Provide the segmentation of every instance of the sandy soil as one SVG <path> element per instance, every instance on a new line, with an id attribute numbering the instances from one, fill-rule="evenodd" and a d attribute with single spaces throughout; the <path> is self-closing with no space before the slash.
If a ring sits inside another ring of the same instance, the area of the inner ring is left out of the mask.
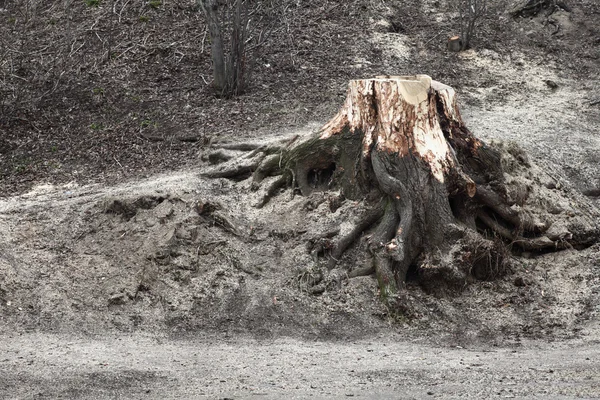
<path id="1" fill-rule="evenodd" d="M 0 260 L 3 320 L 27 330 L 41 328 L 61 332 L 73 329 L 93 333 L 103 329 L 125 331 L 156 329 L 183 334 L 191 330 L 229 330 L 261 336 L 288 335 L 303 337 L 355 337 L 390 328 L 386 310 L 379 304 L 372 278 L 353 279 L 345 286 L 316 298 L 307 294 L 294 277 L 314 263 L 306 249 L 306 242 L 332 227 L 351 228 L 357 204 L 348 200 L 334 213 L 330 212 L 326 194 L 291 198 L 289 191 L 277 197 L 268 206 L 260 210 L 253 207 L 263 193 L 250 191 L 250 181 L 210 180 L 199 176 L 210 164 L 196 169 L 113 185 L 40 185 L 27 193 L 0 201 L 2 256 Z M 595 149 L 600 148 L 597 132 L 600 111 L 584 103 L 589 90 L 537 66 L 535 60 L 501 61 L 491 51 L 470 51 L 459 55 L 487 68 L 488 73 L 501 75 L 505 86 L 515 85 L 513 90 L 466 88 L 462 90 L 464 117 L 475 134 L 489 141 L 519 142 L 537 164 L 536 182 L 551 182 L 558 188 L 547 192 L 546 202 L 555 202 L 554 191 L 566 194 L 573 204 L 553 204 L 569 214 L 572 205 L 594 207 L 594 200 L 578 193 L 599 179 Z M 458 296 L 432 297 L 417 286 L 409 286 L 409 300 L 418 318 L 406 328 L 418 336 L 422 329 L 433 329 L 438 335 L 456 340 L 511 341 L 552 334 L 568 338 L 578 334 L 581 323 L 597 314 L 598 245 L 580 251 L 574 250 L 513 259 L 511 274 L 495 282 L 472 282 Z M 198 209 L 208 204 L 218 205 L 220 215 L 237 225 L 233 231 Z M 263 142 L 311 132 L 315 124 L 302 130 L 262 138 Z M 344 263 L 361 263 L 360 251 L 345 256 Z M 551 90 L 543 81 L 551 78 L 559 87 Z M 278 322 L 265 330 L 264 324 L 274 320 Z"/>

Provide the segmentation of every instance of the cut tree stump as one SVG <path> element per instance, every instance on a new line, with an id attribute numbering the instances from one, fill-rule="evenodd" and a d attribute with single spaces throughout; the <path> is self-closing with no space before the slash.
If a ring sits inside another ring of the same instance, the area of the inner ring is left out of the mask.
<path id="1" fill-rule="evenodd" d="M 447 49 L 451 52 L 459 52 L 463 50 L 463 43 L 462 39 L 458 36 L 453 36 L 448 39 L 447 45 Z"/>
<path id="2" fill-rule="evenodd" d="M 553 198 L 541 192 L 552 190 L 534 181 L 519 182 L 511 174 L 531 174 L 531 166 L 525 154 L 516 147 L 493 148 L 477 138 L 466 128 L 458 109 L 455 90 L 424 75 L 411 76 L 387 76 L 351 81 L 345 103 L 338 114 L 309 138 L 295 138 L 278 146 L 254 147 L 250 154 L 216 167 L 205 175 L 238 179 L 252 176 L 252 187 L 257 190 L 266 176 L 279 176 L 266 189 L 259 207 L 263 206 L 284 187 L 292 187 L 306 196 L 315 191 L 339 190 L 345 198 L 364 201 L 371 208 L 347 235 L 334 241 L 324 268 L 331 271 L 337 268 L 343 253 L 362 236 L 366 242 L 368 264 L 344 272 L 349 277 L 376 273 L 382 298 L 391 303 L 404 283 L 409 269 L 413 267 L 425 287 L 462 287 L 470 275 L 480 279 L 492 279 L 506 271 L 510 251 L 540 252 L 589 245 L 598 239 L 597 215 L 589 208 L 570 222 L 547 211 L 552 205 L 534 204 L 528 208 L 528 201 L 535 196 Z"/>

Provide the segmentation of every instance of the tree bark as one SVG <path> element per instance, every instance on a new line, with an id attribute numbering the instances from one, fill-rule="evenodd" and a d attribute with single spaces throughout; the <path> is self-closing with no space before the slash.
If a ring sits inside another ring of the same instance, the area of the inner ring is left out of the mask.
<path id="1" fill-rule="evenodd" d="M 502 154 L 475 137 L 465 126 L 458 109 L 455 90 L 424 75 L 412 76 L 389 76 L 350 81 L 346 102 L 336 116 L 311 137 L 258 151 L 245 171 L 253 170 L 253 184 L 255 188 L 269 175 L 280 175 L 268 189 L 259 207 L 263 205 L 284 186 L 291 185 L 305 196 L 316 190 L 339 189 L 345 198 L 361 200 L 371 198 L 379 199 L 372 212 L 360 219 L 352 232 L 338 241 L 331 251 L 331 257 L 326 264 L 329 270 L 335 269 L 343 253 L 360 235 L 367 238 L 368 265 L 360 268 L 360 272 L 375 271 L 382 298 L 391 302 L 404 283 L 409 269 L 414 268 L 426 287 L 462 287 L 469 275 L 482 279 L 490 279 L 504 273 L 510 248 L 517 248 L 523 251 L 545 251 L 592 243 L 598 238 L 598 227 L 588 221 L 588 234 L 579 236 L 581 240 L 568 231 L 549 231 L 551 223 L 516 206 L 505 183 Z M 245 165 L 236 163 L 216 168 L 206 175 L 222 177 L 239 170 Z"/>
<path id="2" fill-rule="evenodd" d="M 206 19 L 211 42 L 211 54 L 213 65 L 213 71 L 214 87 L 218 94 L 219 93 L 225 90 L 227 85 L 227 81 L 224 49 L 220 22 L 218 16 L 218 0 L 199 0 L 199 3 L 202 9 Z"/>

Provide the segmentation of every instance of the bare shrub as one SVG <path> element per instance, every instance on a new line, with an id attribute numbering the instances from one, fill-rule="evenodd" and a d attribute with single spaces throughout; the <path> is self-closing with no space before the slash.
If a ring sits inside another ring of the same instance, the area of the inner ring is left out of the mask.
<path id="1" fill-rule="evenodd" d="M 276 7 L 269 1 L 262 2 L 254 1 L 250 7 L 250 0 L 198 0 L 198 4 L 204 13 L 206 20 L 211 42 L 211 54 L 213 65 L 213 86 L 217 94 L 224 97 L 231 97 L 243 93 L 247 86 L 251 69 L 251 53 L 263 44 L 272 26 L 264 17 L 266 9 L 273 15 Z M 230 51 L 225 51 L 228 46 Z"/>
<path id="2" fill-rule="evenodd" d="M 482 18 L 487 12 L 488 0 L 454 0 L 454 4 L 458 11 L 460 27 L 460 36 L 462 40 L 462 50 L 470 48 L 471 41 L 474 37 L 479 24 Z"/>

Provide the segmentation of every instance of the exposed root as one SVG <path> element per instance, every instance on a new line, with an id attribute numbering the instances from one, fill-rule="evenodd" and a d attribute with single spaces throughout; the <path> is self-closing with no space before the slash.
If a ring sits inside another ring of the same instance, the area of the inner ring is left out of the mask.
<path id="1" fill-rule="evenodd" d="M 355 268 L 348 272 L 348 278 L 352 278 L 364 276 L 369 276 L 374 274 L 376 270 L 374 265 L 373 264 L 362 267 L 356 268 Z"/>
<path id="2" fill-rule="evenodd" d="M 494 212 L 517 228 L 534 233 L 542 233 L 548 230 L 549 224 L 536 221 L 510 207 L 509 203 L 501 198 L 497 193 L 481 185 L 477 187 L 476 197 L 485 205 L 491 208 Z"/>
<path id="3" fill-rule="evenodd" d="M 422 76 L 410 77 L 389 77 L 352 81 L 344 107 L 320 131 L 302 140 L 297 137 L 272 145 L 241 144 L 218 146 L 222 149 L 249 151 L 246 156 L 230 160 L 204 175 L 240 180 L 252 176 L 251 189 L 256 190 L 267 177 L 274 177 L 256 207 L 262 207 L 283 188 L 290 187 L 292 195 L 298 192 L 305 196 L 334 189 L 340 196 L 329 205 L 333 213 L 345 198 L 376 205 L 358 220 L 351 231 L 335 241 L 338 230 L 312 240 L 308 247 L 316 266 L 295 278 L 295 282 L 309 292 L 317 294 L 352 277 L 375 274 L 382 299 L 390 305 L 398 300 L 408 272 L 412 266 L 423 286 L 437 291 L 444 287 L 461 289 L 472 275 L 477 279 L 493 279 L 506 271 L 508 250 L 547 251 L 568 248 L 597 241 L 600 234 L 596 216 L 570 211 L 559 216 L 550 213 L 546 194 L 550 193 L 559 201 L 566 198 L 564 193 L 542 191 L 552 189 L 531 178 L 534 167 L 523 152 L 489 146 L 478 139 L 466 128 L 459 113 L 455 92 L 449 87 Z M 367 263 L 357 268 L 340 266 L 343 254 L 366 232 L 371 232 L 366 243 Z M 225 159 L 228 153 L 222 153 L 212 159 Z M 305 210 L 315 209 L 312 201 Z M 520 187 L 517 178 L 527 182 Z"/>
<path id="4" fill-rule="evenodd" d="M 234 158 L 236 156 L 232 153 L 221 150 L 217 150 L 217 151 L 212 152 L 207 155 L 206 158 L 211 164 L 220 164 L 220 163 L 228 161 Z"/>
<path id="5" fill-rule="evenodd" d="M 307 249 L 316 265 L 318 265 L 319 257 L 327 253 L 329 253 L 334 246 L 332 238 L 338 235 L 341 229 L 337 228 L 332 230 L 326 231 L 319 235 L 310 239 L 307 243 Z"/>
<path id="6" fill-rule="evenodd" d="M 213 148 L 216 148 L 229 150 L 246 151 L 250 151 L 254 150 L 259 149 L 265 145 L 254 143 L 227 143 L 219 144 L 217 143 L 212 145 Z"/>
<path id="7" fill-rule="evenodd" d="M 225 165 L 216 168 L 203 174 L 205 176 L 209 178 L 219 178 L 240 179 L 244 179 L 252 175 L 253 172 L 259 167 L 265 156 L 264 154 L 259 154 L 258 156 L 250 160 L 237 160 L 231 165 Z"/>
<path id="8" fill-rule="evenodd" d="M 499 235 L 510 243 L 518 246 L 524 250 L 531 251 L 540 251 L 546 249 L 564 249 L 570 247 L 567 241 L 561 240 L 552 240 L 546 236 L 541 236 L 533 238 L 526 238 L 518 234 L 503 226 L 497 221 L 481 210 L 477 215 L 480 220 L 488 226 L 491 230 Z"/>
<path id="9" fill-rule="evenodd" d="M 341 257 L 348 247 L 357 240 L 364 231 L 368 229 L 384 215 L 384 208 L 381 203 L 375 207 L 364 215 L 355 226 L 352 231 L 340 239 L 332 250 L 331 253 L 328 265 L 328 269 L 331 270 L 335 268 Z"/>
<path id="10" fill-rule="evenodd" d="M 261 182 L 268 176 L 273 175 L 277 175 L 282 174 L 281 166 L 282 160 L 282 154 L 273 154 L 266 157 L 265 158 L 256 169 L 253 174 L 252 190 L 257 190 Z"/>
<path id="11" fill-rule="evenodd" d="M 398 292 L 398 285 L 392 267 L 392 258 L 387 254 L 387 250 L 397 245 L 389 241 L 394 238 L 399 220 L 399 216 L 392 202 L 388 202 L 382 219 L 369 241 L 368 248 L 372 265 L 379 285 L 380 293 L 380 297 L 386 302 Z"/>
<path id="12" fill-rule="evenodd" d="M 257 190 L 264 179 L 269 176 L 280 176 L 280 178 L 273 182 L 268 188 L 262 199 L 256 204 L 256 208 L 262 208 L 281 188 L 295 184 L 295 172 L 286 165 L 286 157 L 289 153 L 288 149 L 300 137 L 296 135 L 285 140 L 282 144 L 266 145 L 261 145 L 253 143 L 241 143 L 216 145 L 212 148 L 231 150 L 248 151 L 247 155 L 232 160 L 228 153 L 218 150 L 208 155 L 208 160 L 212 163 L 221 160 L 229 162 L 202 174 L 209 178 L 225 178 L 235 180 L 242 180 L 252 176 L 251 190 Z"/>
<path id="13" fill-rule="evenodd" d="M 285 187 L 290 185 L 290 177 L 287 175 L 283 175 L 276 180 L 270 185 L 260 202 L 256 204 L 256 208 L 261 208 L 265 206 L 274 195 L 281 189 Z"/>

